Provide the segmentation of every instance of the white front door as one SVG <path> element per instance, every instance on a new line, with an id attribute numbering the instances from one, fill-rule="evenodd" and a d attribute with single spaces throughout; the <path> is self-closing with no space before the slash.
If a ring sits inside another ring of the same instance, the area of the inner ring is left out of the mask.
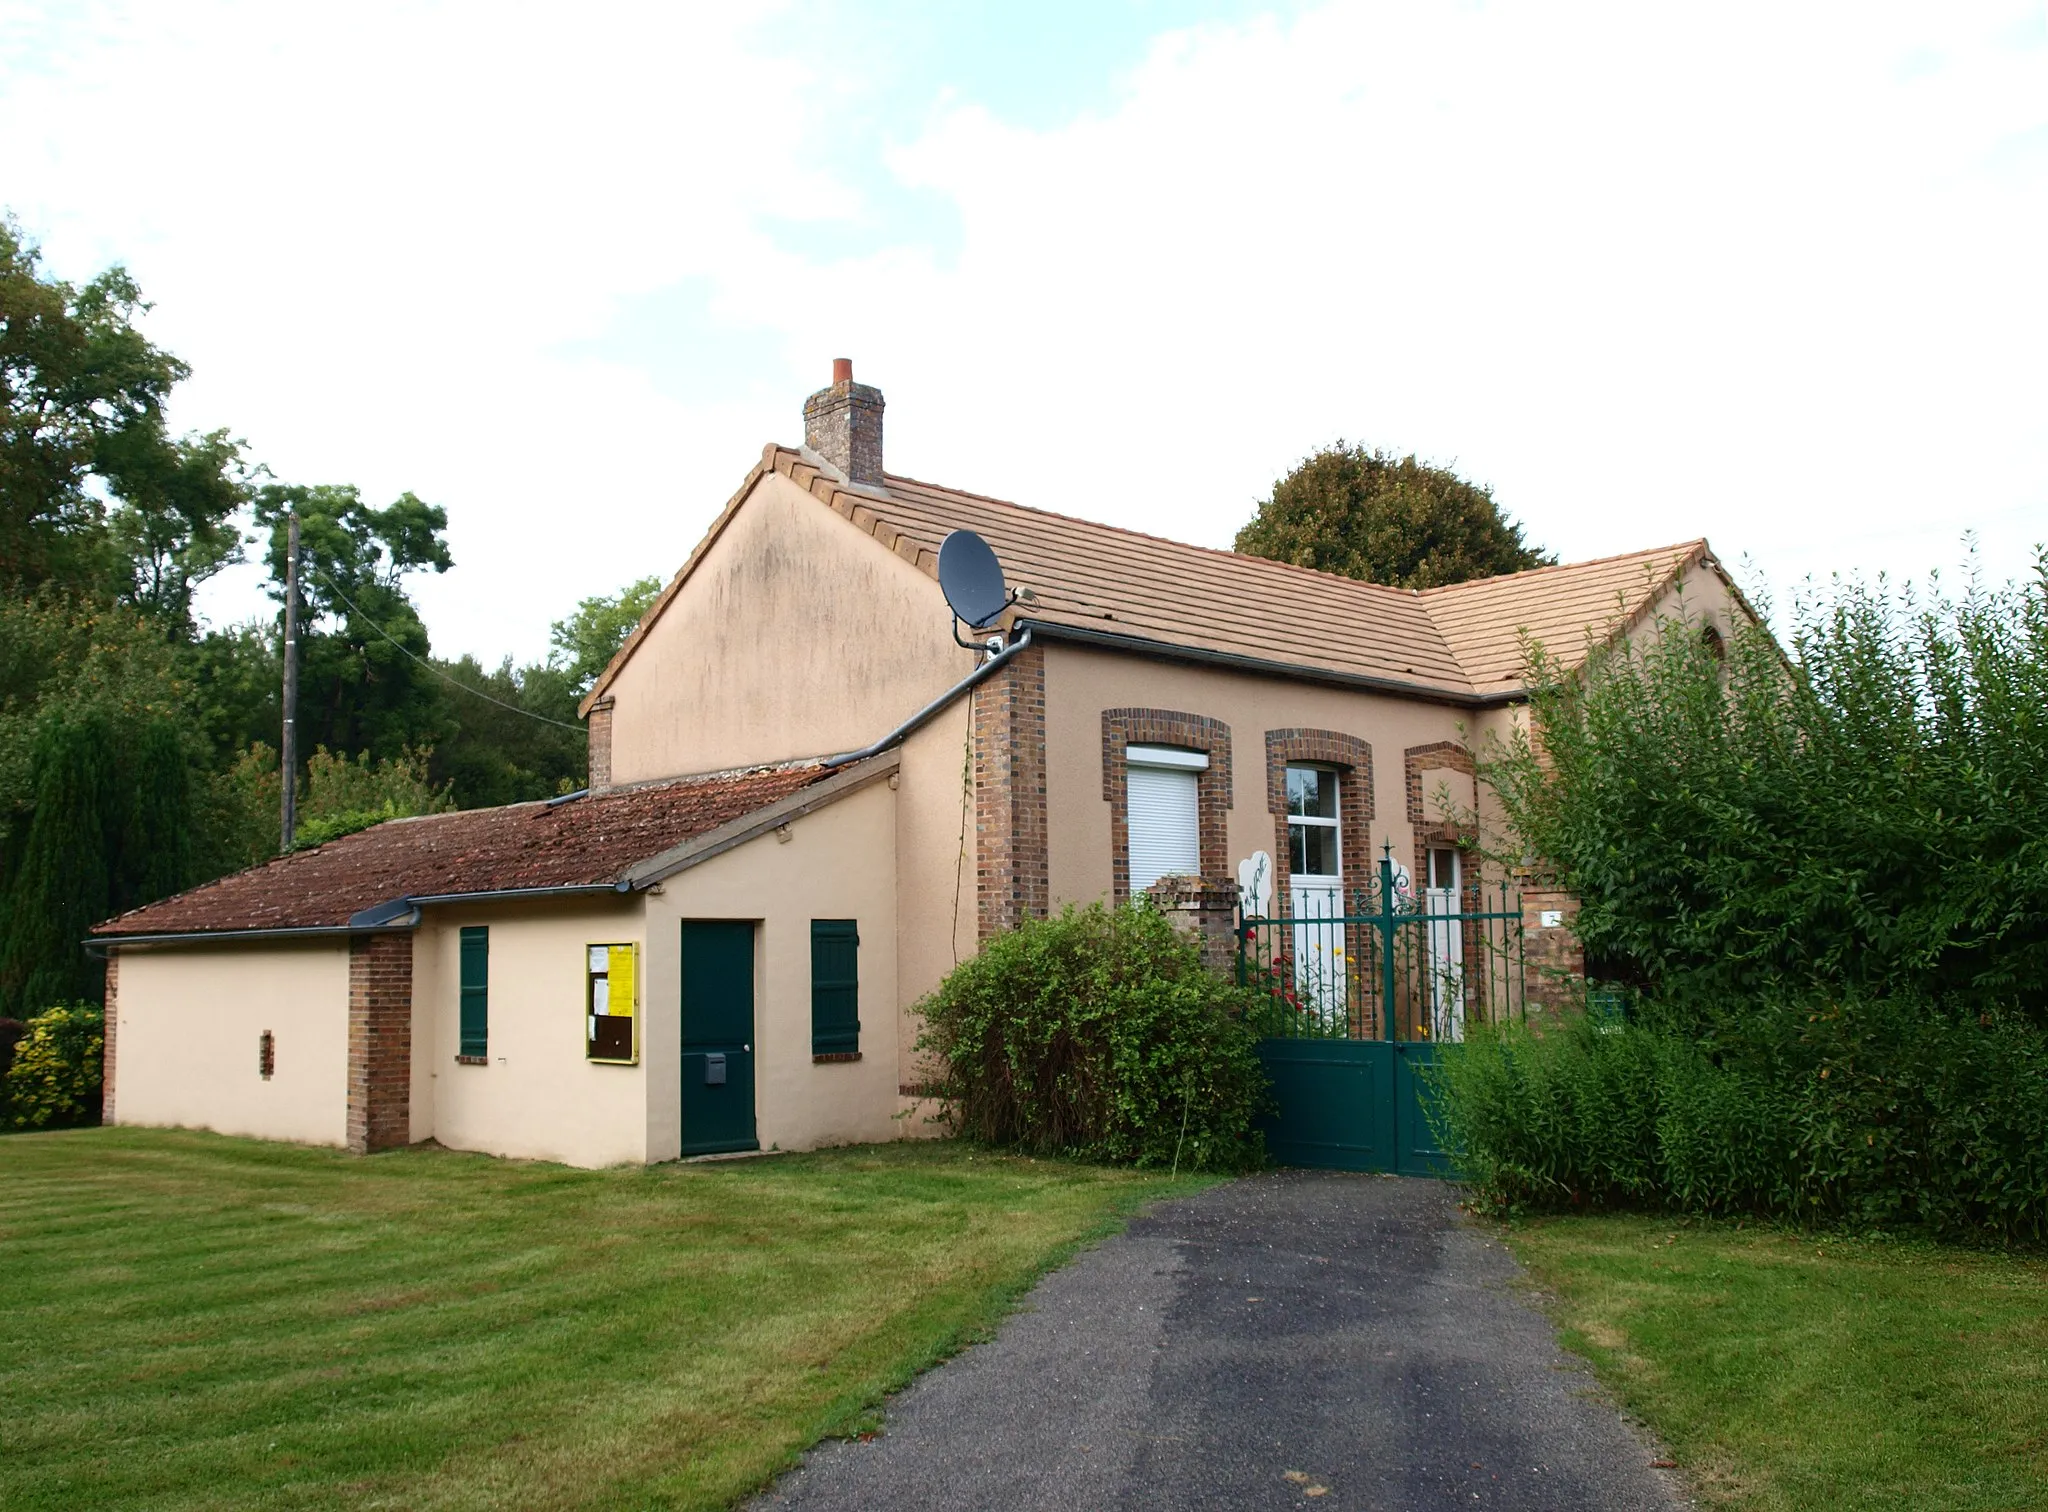
<path id="1" fill-rule="evenodd" d="M 1430 980 L 1431 1038 L 1440 1041 L 1462 1041 L 1464 1011 L 1461 858 L 1456 848 L 1444 847 L 1429 850 L 1427 886 L 1424 893 L 1427 939 L 1426 961 Z"/>
<path id="2" fill-rule="evenodd" d="M 1328 1020 L 1341 1020 L 1346 1004 L 1345 926 L 1336 922 L 1343 914 L 1339 818 L 1339 776 L 1334 770 L 1290 766 L 1286 771 L 1290 861 L 1290 899 L 1296 988 L 1304 1004 Z"/>

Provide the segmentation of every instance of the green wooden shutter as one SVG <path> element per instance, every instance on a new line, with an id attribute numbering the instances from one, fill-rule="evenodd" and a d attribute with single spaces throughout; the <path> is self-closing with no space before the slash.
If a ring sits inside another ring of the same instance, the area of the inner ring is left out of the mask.
<path id="1" fill-rule="evenodd" d="M 813 1055 L 851 1054 L 859 1050 L 858 989 L 858 921 L 814 919 L 811 924 Z"/>
<path id="2" fill-rule="evenodd" d="M 459 1055 L 483 1057 L 488 1054 L 488 971 L 489 931 L 487 926 L 467 926 L 460 930 L 460 1016 Z"/>

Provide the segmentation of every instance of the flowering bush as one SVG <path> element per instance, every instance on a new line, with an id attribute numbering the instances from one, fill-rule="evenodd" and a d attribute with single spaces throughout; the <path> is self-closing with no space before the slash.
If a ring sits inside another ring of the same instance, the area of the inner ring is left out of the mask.
<path id="1" fill-rule="evenodd" d="M 81 1004 L 52 1007 L 29 1019 L 5 1077 L 4 1100 L 0 1100 L 9 1128 L 37 1129 L 97 1122 L 100 1116 L 104 1017 L 100 1009 Z"/>

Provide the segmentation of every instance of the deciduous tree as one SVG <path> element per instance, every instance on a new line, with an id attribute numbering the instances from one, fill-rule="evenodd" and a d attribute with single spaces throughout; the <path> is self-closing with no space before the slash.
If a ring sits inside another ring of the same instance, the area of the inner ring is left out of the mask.
<path id="1" fill-rule="evenodd" d="M 1556 558 L 1524 541 L 1522 528 L 1503 516 L 1489 489 L 1464 481 L 1450 470 L 1341 441 L 1305 459 L 1278 482 L 1234 541 L 1237 552 L 1392 586 L 1426 588 L 1553 564 Z"/>
<path id="2" fill-rule="evenodd" d="M 240 445 L 221 432 L 175 439 L 166 428 L 163 409 L 173 387 L 190 375 L 185 363 L 148 341 L 135 322 L 148 307 L 134 278 L 117 266 L 78 287 L 44 273 L 39 252 L 11 219 L 0 218 L 0 583 L 22 592 L 46 583 L 93 597 L 125 597 L 165 619 L 178 633 L 189 632 L 192 587 L 239 555 L 240 537 L 231 519 L 248 497 Z"/>
<path id="3" fill-rule="evenodd" d="M 566 671 L 579 697 L 589 689 L 659 595 L 663 582 L 652 576 L 634 581 L 615 594 L 582 599 L 572 615 L 551 625 L 552 660 Z"/>
<path id="4" fill-rule="evenodd" d="M 430 652 L 428 633 L 405 589 L 406 578 L 420 571 L 445 572 L 453 565 L 445 540 L 446 512 L 407 493 L 381 511 L 365 503 L 354 486 L 265 485 L 254 504 L 257 523 L 269 533 L 268 559 L 273 595 L 282 603 L 286 573 L 287 516 L 298 513 L 306 569 L 300 576 L 303 609 L 298 720 L 304 749 L 317 745 L 384 758 L 434 746 L 448 729 L 448 694 L 424 664 Z"/>

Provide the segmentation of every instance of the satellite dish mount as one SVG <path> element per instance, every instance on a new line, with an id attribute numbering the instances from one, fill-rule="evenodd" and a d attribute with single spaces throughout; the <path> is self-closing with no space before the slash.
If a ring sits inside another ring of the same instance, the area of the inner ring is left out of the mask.
<path id="1" fill-rule="evenodd" d="M 1017 593 L 1007 589 L 1003 570 L 991 546 L 974 531 L 954 530 L 941 544 L 938 562 L 939 582 L 954 617 L 954 640 L 964 648 L 996 654 L 1006 642 L 1000 632 L 979 643 L 962 638 L 959 627 L 963 621 L 970 632 L 986 631 L 1017 601 Z"/>

